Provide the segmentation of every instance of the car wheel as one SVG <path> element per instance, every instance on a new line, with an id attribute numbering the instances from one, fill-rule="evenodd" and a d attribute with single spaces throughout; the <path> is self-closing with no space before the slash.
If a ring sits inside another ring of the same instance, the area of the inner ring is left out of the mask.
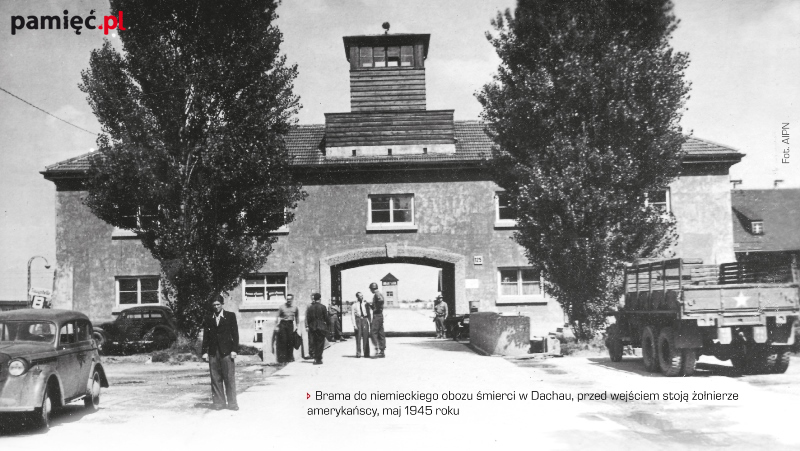
<path id="1" fill-rule="evenodd" d="M 152 340 L 156 349 L 165 349 L 170 347 L 172 343 L 172 340 L 170 336 L 166 331 L 162 330 L 157 330 L 152 332 L 151 337 Z"/>
<path id="2" fill-rule="evenodd" d="M 98 351 L 103 351 L 103 346 L 104 346 L 106 342 L 106 338 L 105 337 L 102 333 L 98 332 L 93 332 L 92 337 L 92 338 L 94 342 L 97 347 Z"/>
<path id="3" fill-rule="evenodd" d="M 663 374 L 668 377 L 672 377 L 679 376 L 683 368 L 684 358 L 684 352 L 676 348 L 674 334 L 672 327 L 666 327 L 660 330 L 658 341 L 658 346 L 657 351 L 659 366 Z"/>
<path id="4" fill-rule="evenodd" d="M 45 388 L 42 398 L 41 407 L 34 412 L 33 419 L 34 428 L 45 430 L 49 430 L 50 426 L 50 422 L 53 405 L 52 402 L 49 388 Z"/>
<path id="5" fill-rule="evenodd" d="M 101 386 L 101 382 L 100 373 L 95 369 L 91 381 L 88 387 L 87 386 L 88 391 L 84 399 L 84 404 L 87 409 L 95 413 L 99 408 L 100 402 Z"/>

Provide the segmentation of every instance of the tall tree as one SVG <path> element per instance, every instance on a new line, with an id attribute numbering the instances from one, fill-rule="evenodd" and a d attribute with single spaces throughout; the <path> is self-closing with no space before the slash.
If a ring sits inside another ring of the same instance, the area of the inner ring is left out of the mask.
<path id="1" fill-rule="evenodd" d="M 516 240 L 525 250 L 529 261 L 544 274 L 546 290 L 560 301 L 579 337 L 586 338 L 605 323 L 605 311 L 618 300 L 621 262 L 664 253 L 675 239 L 674 218 L 646 200 L 648 195 L 666 189 L 680 169 L 682 136 L 679 122 L 690 87 L 682 75 L 688 64 L 688 55 L 671 51 L 668 40 L 677 25 L 670 0 L 519 0 L 513 15 L 508 9 L 491 21 L 497 35 L 486 34 L 501 60 L 496 76 L 477 95 L 484 108 L 482 115 L 496 144 L 491 164 L 498 184 L 507 191 L 517 222 Z"/>
<path id="2" fill-rule="evenodd" d="M 191 338 L 196 338 L 208 300 L 236 286 L 242 276 L 264 265 L 276 239 L 269 233 L 292 220 L 290 211 L 305 194 L 290 175 L 285 138 L 301 105 L 292 90 L 297 71 L 278 51 L 283 37 L 274 23 L 279 0 L 163 0 L 145 5 L 135 0 L 111 0 L 111 14 L 123 16 L 125 30 L 117 30 L 123 48 L 120 54 L 109 41 L 91 53 L 90 68 L 82 72 L 81 90 L 87 93 L 89 102 L 104 131 L 98 138 L 99 153 L 92 161 L 85 202 L 96 216 L 115 226 L 135 229 L 144 245 L 161 264 L 162 286 L 176 314 L 181 331 Z"/>

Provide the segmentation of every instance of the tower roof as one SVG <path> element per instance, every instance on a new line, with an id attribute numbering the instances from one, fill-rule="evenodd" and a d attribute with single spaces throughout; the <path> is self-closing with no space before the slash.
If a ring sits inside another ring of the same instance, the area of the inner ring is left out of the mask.
<path id="1" fill-rule="evenodd" d="M 381 279 L 379 279 L 383 282 L 397 282 L 400 280 L 398 279 L 390 273 L 389 273 Z"/>

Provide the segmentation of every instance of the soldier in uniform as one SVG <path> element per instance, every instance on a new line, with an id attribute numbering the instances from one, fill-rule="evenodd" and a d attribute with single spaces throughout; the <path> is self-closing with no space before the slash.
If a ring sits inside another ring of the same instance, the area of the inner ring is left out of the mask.
<path id="1" fill-rule="evenodd" d="M 371 336 L 373 345 L 376 349 L 376 353 L 375 358 L 385 358 L 385 351 L 386 343 L 384 327 L 384 317 L 383 312 L 385 300 L 381 292 L 379 291 L 377 283 L 373 282 L 368 286 L 373 294 L 373 299 L 370 305 L 372 311 Z"/>

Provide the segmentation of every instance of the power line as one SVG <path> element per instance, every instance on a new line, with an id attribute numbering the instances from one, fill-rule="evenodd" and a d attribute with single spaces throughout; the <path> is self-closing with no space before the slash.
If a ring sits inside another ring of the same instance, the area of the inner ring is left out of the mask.
<path id="1" fill-rule="evenodd" d="M 93 136 L 97 136 L 99 134 L 87 130 L 81 127 L 67 121 L 58 117 L 31 103 L 23 99 L 1 87 L 0 86 L 0 90 L 38 110 L 44 112 L 44 113 L 78 129 L 93 135 Z"/>

